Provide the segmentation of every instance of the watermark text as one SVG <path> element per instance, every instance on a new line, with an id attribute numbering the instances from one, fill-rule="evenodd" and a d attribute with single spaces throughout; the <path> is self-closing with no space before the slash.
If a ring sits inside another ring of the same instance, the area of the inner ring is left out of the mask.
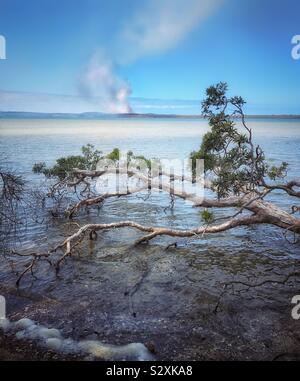
<path id="1" fill-rule="evenodd" d="M 291 303 L 294 304 L 295 304 L 295 306 L 292 310 L 292 312 L 291 314 L 293 319 L 295 320 L 299 320 L 300 318 L 300 295 L 295 295 L 292 299 Z"/>
<path id="2" fill-rule="evenodd" d="M 97 164 L 97 171 L 104 174 L 98 178 L 96 185 L 97 192 L 104 194 L 111 194 L 122 195 L 134 193 L 144 190 L 163 191 L 180 197 L 189 202 L 194 198 L 199 202 L 204 198 L 204 161 L 201 159 L 194 160 L 194 164 L 191 159 L 156 159 L 148 160 L 142 157 L 130 157 L 126 154 L 120 154 L 120 160 L 116 163 L 115 161 L 105 158 L 101 159 Z"/>
<path id="3" fill-rule="evenodd" d="M 6 58 L 6 40 L 4 36 L 2 35 L 0 35 L 0 58 L 1 60 L 5 60 Z"/>
<path id="4" fill-rule="evenodd" d="M 0 320 L 6 318 L 6 300 L 5 300 L 4 296 L 0 295 Z"/>
<path id="5" fill-rule="evenodd" d="M 291 41 L 292 45 L 294 45 L 291 52 L 291 55 L 294 60 L 299 60 L 300 58 L 300 35 L 296 35 L 294 36 L 293 36 Z"/>

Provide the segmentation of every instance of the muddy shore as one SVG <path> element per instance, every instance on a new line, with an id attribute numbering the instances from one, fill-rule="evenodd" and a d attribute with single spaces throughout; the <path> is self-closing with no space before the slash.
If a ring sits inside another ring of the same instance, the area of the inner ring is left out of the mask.
<path id="1" fill-rule="evenodd" d="M 144 343 L 155 354 L 155 358 L 161 360 L 300 360 L 300 322 L 291 318 L 291 298 L 300 291 L 300 280 L 292 277 L 286 282 L 281 283 L 285 276 L 295 269 L 295 260 L 261 256 L 246 250 L 227 255 L 221 252 L 212 254 L 210 250 L 195 248 L 171 248 L 167 251 L 155 244 L 136 249 L 131 246 L 109 247 L 104 243 L 89 258 L 75 257 L 68 260 L 61 275 L 57 277 L 48 275 L 47 282 L 42 276 L 35 280 L 28 277 L 19 290 L 14 285 L 15 278 L 12 274 L 1 272 L 6 284 L 1 281 L 0 294 L 6 297 L 8 318 L 13 321 L 26 317 L 46 326 L 60 329 L 65 337 L 77 340 L 98 340 L 104 343 L 120 345 L 136 342 Z M 83 359 L 79 356 L 65 355 L 41 348 L 33 341 L 19 341 L 2 333 L 0 340 L 0 360 L 56 360 Z M 260 286 L 254 286 L 266 280 L 269 281 Z"/>

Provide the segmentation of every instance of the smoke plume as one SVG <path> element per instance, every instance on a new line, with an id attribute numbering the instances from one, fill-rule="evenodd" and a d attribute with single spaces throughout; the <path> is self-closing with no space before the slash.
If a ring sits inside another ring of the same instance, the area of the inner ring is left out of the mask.
<path id="1" fill-rule="evenodd" d="M 94 56 L 91 61 L 83 71 L 79 79 L 79 86 L 78 86 L 80 95 L 92 99 L 99 98 L 103 112 L 112 113 L 128 113 L 132 112 L 129 102 L 129 98 L 131 91 L 129 84 L 125 81 L 117 76 L 114 71 L 114 65 L 111 60 L 109 60 L 103 56 Z"/>
<path id="2" fill-rule="evenodd" d="M 79 85 L 80 93 L 86 97 L 101 97 L 103 111 L 111 113 L 128 113 L 132 111 L 129 102 L 129 98 L 131 91 L 129 84 L 120 78 L 115 73 L 115 64 L 122 65 L 131 64 L 140 59 L 149 56 L 165 52 L 177 46 L 193 29 L 206 20 L 209 16 L 224 0 L 145 0 L 142 4 L 131 17 L 128 18 L 120 31 L 117 35 L 114 52 L 111 59 L 100 57 L 94 57 L 80 77 Z"/>

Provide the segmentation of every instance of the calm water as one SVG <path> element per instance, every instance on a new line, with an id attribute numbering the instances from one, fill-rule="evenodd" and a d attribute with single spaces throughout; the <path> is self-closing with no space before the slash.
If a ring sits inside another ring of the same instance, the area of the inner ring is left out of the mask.
<path id="1" fill-rule="evenodd" d="M 90 143 L 105 153 L 110 151 L 115 147 L 119 147 L 124 152 L 131 150 L 137 154 L 142 154 L 148 157 L 171 158 L 188 158 L 190 152 L 198 148 L 203 134 L 209 129 L 205 120 L 175 119 L 103 120 L 91 120 L 87 121 L 77 120 L 15 120 L 0 120 L 0 152 L 4 165 L 24 174 L 27 179 L 33 182 L 40 181 L 40 177 L 32 174 L 31 170 L 34 163 L 44 161 L 51 166 L 57 157 L 78 154 L 82 145 Z M 290 178 L 298 177 L 300 165 L 300 120 L 269 120 L 250 120 L 248 124 L 252 128 L 256 143 L 262 146 L 271 162 L 287 161 L 290 165 L 289 174 Z M 174 226 L 181 227 L 200 224 L 199 214 L 189 208 L 187 217 L 187 205 L 183 203 L 182 208 L 178 210 L 178 215 L 167 216 L 154 211 L 152 223 L 160 224 L 167 219 L 171 219 Z M 131 206 L 134 210 L 131 215 L 130 210 L 125 200 L 118 203 L 117 210 L 123 205 L 128 218 L 138 218 L 141 223 L 146 221 L 143 207 L 137 210 Z M 288 198 L 280 197 L 276 194 L 271 199 L 287 209 L 290 205 Z M 165 196 L 154 195 L 155 208 L 160 204 L 164 209 L 166 201 Z M 110 210 L 110 216 L 116 220 L 122 218 L 116 210 L 115 216 Z M 35 234 L 41 226 L 31 226 Z M 33 236 L 27 234 L 29 243 Z M 109 205 L 116 201 L 108 201 Z M 138 200 L 133 196 L 134 202 Z"/>
<path id="2" fill-rule="evenodd" d="M 165 120 L 161 119 L 119 120 L 91 120 L 87 121 L 75 120 L 7 120 L 0 119 L 0 145 L 1 159 L 8 165 L 30 176 L 32 165 L 38 161 L 44 161 L 48 164 L 52 164 L 58 157 L 79 153 L 82 145 L 91 143 L 104 152 L 111 151 L 115 146 L 125 151 L 130 150 L 148 157 L 171 158 L 186 158 L 191 151 L 198 148 L 203 134 L 207 131 L 207 123 L 202 120 L 177 119 Z M 268 120 L 250 120 L 248 124 L 252 128 L 256 142 L 262 146 L 270 160 L 279 161 L 286 161 L 290 163 L 290 176 L 296 176 L 299 169 L 300 157 L 299 149 L 300 135 L 300 120 Z"/>
<path id="3" fill-rule="evenodd" d="M 48 304 L 33 302 L 30 308 L 26 308 L 25 316 L 50 326 L 62 327 L 66 334 L 81 338 L 97 332 L 97 337 L 106 342 L 123 343 L 152 340 L 159 344 L 161 339 L 160 357 L 170 359 L 170 347 L 175 358 L 191 359 L 200 348 L 197 332 L 203 328 L 205 332 L 212 332 L 211 339 L 204 342 L 215 344 L 217 331 L 223 339 L 224 332 L 238 331 L 246 344 L 252 336 L 258 353 L 262 332 L 272 333 L 272 327 L 262 328 L 259 322 L 256 333 L 248 315 L 251 300 L 256 321 L 274 323 L 284 318 L 285 326 L 276 331 L 276 338 L 290 320 L 290 299 L 300 290 L 297 286 L 278 289 L 278 285 L 261 290 L 254 289 L 233 302 L 238 314 L 245 313 L 244 323 L 249 321 L 249 327 L 233 325 L 227 318 L 223 321 L 211 314 L 223 289 L 221 283 L 234 279 L 246 281 L 261 281 L 269 277 L 271 269 L 282 275 L 293 270 L 295 259 L 300 259 L 299 246 L 288 244 L 280 230 L 270 225 L 236 229 L 215 235 L 198 237 L 198 239 L 175 239 L 179 247 L 165 250 L 166 245 L 175 241 L 167 237 L 161 237 L 142 247 L 135 247 L 131 244 L 142 234 L 131 229 L 99 233 L 97 241 L 83 242 L 79 249 L 79 254 L 64 264 L 62 276 L 57 277 L 50 266 L 41 264 L 36 280 L 28 274 L 22 284 L 25 300 L 9 304 L 14 306 L 14 319 L 24 317 L 24 303 L 28 295 L 35 294 L 46 298 Z M 91 143 L 105 153 L 117 147 L 150 157 L 169 158 L 186 158 L 191 151 L 198 148 L 203 134 L 208 130 L 204 120 L 143 120 L 84 121 L 62 120 L 0 120 L 0 148 L 2 164 L 23 173 L 33 187 L 39 184 L 40 176 L 32 174 L 31 169 L 35 162 L 45 161 L 50 166 L 57 157 L 80 153 L 81 145 Z M 149 225 L 166 226 L 182 229 L 195 227 L 203 224 L 199 211 L 181 200 L 176 200 L 174 210 L 166 209 L 170 204 L 169 195 L 154 193 L 144 201 L 139 195 L 107 200 L 99 211 L 93 209 L 88 216 L 76 217 L 80 224 L 91 222 L 104 223 L 126 219 Z M 253 130 L 256 142 L 264 148 L 267 156 L 273 163 L 285 161 L 290 163 L 289 177 L 299 177 L 300 159 L 300 120 L 253 120 L 248 123 Z M 29 221 L 20 232 L 17 241 L 18 250 L 46 251 L 76 229 L 64 219 L 57 219 L 47 225 L 40 219 Z M 14 286 L 15 279 L 8 262 L 0 260 L 0 287 Z M 272 200 L 284 208 L 289 209 L 292 201 L 280 192 L 272 194 Z M 130 303 L 124 292 L 132 289 L 142 279 L 142 283 Z M 266 300 L 270 303 L 271 316 L 265 317 Z M 274 306 L 280 302 L 278 316 L 274 317 Z M 20 269 L 26 264 L 18 258 Z M 3 290 L 5 296 L 9 297 L 10 291 Z M 178 337 L 182 337 L 182 344 L 178 346 Z M 225 343 L 222 338 L 221 346 L 223 352 Z M 133 310 L 138 313 L 136 317 L 132 316 Z"/>
<path id="4" fill-rule="evenodd" d="M 100 120 L 10 120 L 0 120 L 0 151 L 3 164 L 23 174 L 31 184 L 38 184 L 42 177 L 33 174 L 31 170 L 34 163 L 44 161 L 49 165 L 53 164 L 57 157 L 80 153 L 81 145 L 90 143 L 105 153 L 109 152 L 116 146 L 125 152 L 129 150 L 147 157 L 170 158 L 188 158 L 190 152 L 198 148 L 203 134 L 209 129 L 205 120 L 180 119 Z M 132 219 L 144 224 L 165 225 L 177 228 L 191 228 L 202 224 L 199 211 L 178 200 L 174 211 L 166 211 L 165 207 L 169 205 L 169 196 L 155 193 L 145 202 L 137 196 L 132 196 L 127 199 L 111 199 L 106 201 L 100 215 L 91 213 L 88 221 L 116 221 L 124 219 Z M 248 124 L 252 128 L 256 143 L 261 145 L 272 163 L 286 161 L 290 164 L 289 178 L 299 177 L 300 159 L 300 120 L 263 120 L 251 120 Z M 239 251 L 245 249 L 245 239 L 253 250 L 280 257 L 297 255 L 297 248 L 286 243 L 278 229 L 269 226 L 255 231 L 248 229 L 246 235 L 244 228 L 216 236 L 206 237 L 196 244 L 208 243 L 216 248 Z M 46 242 L 57 243 L 57 232 L 61 233 L 64 222 L 58 222 L 51 232 L 43 224 L 31 221 L 24 228 L 20 237 L 23 247 L 29 248 Z M 280 192 L 271 196 L 271 200 L 288 210 L 292 201 Z M 120 242 L 121 234 L 111 239 Z M 134 236 L 134 232 L 124 233 Z M 220 237 L 222 237 L 222 244 L 220 247 Z M 252 246 L 251 240 L 255 241 Z"/>

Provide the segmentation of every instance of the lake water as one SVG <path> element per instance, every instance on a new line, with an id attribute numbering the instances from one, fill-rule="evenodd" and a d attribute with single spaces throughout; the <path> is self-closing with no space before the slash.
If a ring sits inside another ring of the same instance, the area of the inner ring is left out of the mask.
<path id="1" fill-rule="evenodd" d="M 258 280 L 265 279 L 271 269 L 276 269 L 282 274 L 288 272 L 300 257 L 299 245 L 291 245 L 284 238 L 280 230 L 271 226 L 259 226 L 238 229 L 210 236 L 176 240 L 178 246 L 165 251 L 165 247 L 174 240 L 164 237 L 159 238 L 142 248 L 131 246 L 140 233 L 129 229 L 101 233 L 96 242 L 82 244 L 78 255 L 64 264 L 63 277 L 57 278 L 49 268 L 41 268 L 38 278 L 25 277 L 21 289 L 55 300 L 57 304 L 48 306 L 34 304 L 26 310 L 27 316 L 46 324 L 54 326 L 63 321 L 62 328 L 66 332 L 75 326 L 78 337 L 85 337 L 86 333 L 99 332 L 97 337 L 108 342 L 123 343 L 134 341 L 157 340 L 161 349 L 160 358 L 171 358 L 165 344 L 166 339 L 175 359 L 200 358 L 197 354 L 199 332 L 185 338 L 186 332 L 200 329 L 197 322 L 214 325 L 206 327 L 207 332 L 212 332 L 211 343 L 215 343 L 217 330 L 240 329 L 245 342 L 253 338 L 256 351 L 260 350 L 253 325 L 238 327 L 236 322 L 207 320 L 203 323 L 203 317 L 207 311 L 213 309 L 222 288 L 219 283 L 229 279 Z M 25 176 L 29 184 L 37 185 L 42 177 L 33 174 L 31 170 L 34 163 L 44 161 L 51 166 L 58 157 L 80 153 L 81 146 L 90 143 L 106 154 L 116 147 L 149 157 L 168 158 L 187 158 L 192 150 L 198 149 L 203 135 L 208 129 L 206 121 L 193 119 L 39 120 L 26 120 L 0 119 L 0 147 L 2 167 L 8 167 Z M 140 223 L 177 228 L 192 228 L 203 224 L 199 211 L 180 200 L 176 200 L 174 210 L 168 209 L 170 202 L 169 195 L 156 193 L 143 200 L 139 195 L 107 200 L 101 209 L 76 219 L 77 223 L 94 222 L 104 223 L 123 220 L 133 220 Z M 285 160 L 290 164 L 288 178 L 299 178 L 300 158 L 300 120 L 255 119 L 249 121 L 256 143 L 261 145 L 270 161 L 275 164 Z M 17 245 L 19 250 L 47 250 L 76 228 L 64 220 L 59 219 L 46 225 L 40 221 L 30 221 L 19 234 Z M 299 291 L 295 284 L 294 288 L 281 289 L 280 295 L 271 288 L 262 291 L 260 308 L 255 289 L 247 294 L 253 302 L 253 313 L 260 314 L 266 306 L 264 300 L 274 300 L 280 304 L 281 312 L 270 320 L 278 322 L 282 317 L 282 307 L 289 313 L 290 298 Z M 8 264 L 4 261 L 0 266 L 0 286 L 13 286 L 15 279 Z M 136 316 L 132 317 L 132 305 L 123 294 L 142 278 L 143 283 L 135 294 L 134 305 Z M 288 211 L 292 201 L 280 192 L 275 192 L 271 199 Z M 22 317 L 24 302 L 23 298 L 21 302 L 15 303 L 14 316 Z M 236 308 L 249 308 L 250 302 L 230 299 Z M 165 337 L 172 328 L 178 335 Z M 276 336 L 279 332 L 266 329 L 264 333 L 271 332 Z M 227 338 L 231 349 L 236 345 Z M 220 351 L 227 345 L 221 344 Z M 79 298 L 80 304 L 74 303 Z M 237 313 L 245 313 L 240 309 Z"/>
<path id="2" fill-rule="evenodd" d="M 208 131 L 207 121 L 200 119 L 150 119 L 83 120 L 22 120 L 12 119 L 0 120 L 0 149 L 2 164 L 24 175 L 26 179 L 34 184 L 38 183 L 42 177 L 32 174 L 32 167 L 34 163 L 43 161 L 52 166 L 56 159 L 62 156 L 75 155 L 80 153 L 81 146 L 90 143 L 106 154 L 116 147 L 120 148 L 122 152 L 132 151 L 136 154 L 141 154 L 149 158 L 155 158 L 183 159 L 189 157 L 190 152 L 199 148 L 203 134 Z M 300 159 L 300 120 L 285 119 L 256 119 L 248 121 L 248 126 L 252 128 L 255 143 L 260 145 L 265 151 L 267 158 L 274 164 L 284 161 L 289 163 L 288 179 L 299 177 Z M 189 218 L 177 219 L 173 216 L 173 221 L 179 228 L 200 223 L 197 216 L 196 222 L 191 218 L 194 212 L 189 210 Z M 290 208 L 290 199 L 283 194 L 279 192 L 270 198 L 284 208 Z M 165 219 L 164 214 L 153 218 L 153 224 Z M 161 197 L 155 196 L 155 205 L 159 204 Z M 147 221 L 141 215 L 139 219 L 141 223 Z M 165 200 L 163 196 L 161 204 L 164 208 Z M 129 211 L 126 217 L 131 217 Z M 186 212 L 184 207 L 182 213 Z"/>
<path id="3" fill-rule="evenodd" d="M 143 154 L 148 157 L 171 158 L 186 158 L 191 151 L 198 148 L 201 142 L 201 138 L 208 129 L 206 121 L 190 119 L 138 119 L 130 120 L 126 119 L 106 120 L 33 120 L 0 119 L 0 145 L 1 159 L 7 164 L 26 174 L 30 174 L 33 163 L 43 160 L 48 164 L 53 163 L 57 157 L 79 153 L 82 145 L 91 143 L 104 152 L 109 151 L 118 146 L 122 151 L 131 150 L 139 154 Z M 256 142 L 262 146 L 270 159 L 277 161 L 286 161 L 290 163 L 290 175 L 294 176 L 299 168 L 300 157 L 299 152 L 300 130 L 300 120 L 286 120 L 263 119 L 259 120 L 251 120 L 247 123 L 252 128 Z"/>

